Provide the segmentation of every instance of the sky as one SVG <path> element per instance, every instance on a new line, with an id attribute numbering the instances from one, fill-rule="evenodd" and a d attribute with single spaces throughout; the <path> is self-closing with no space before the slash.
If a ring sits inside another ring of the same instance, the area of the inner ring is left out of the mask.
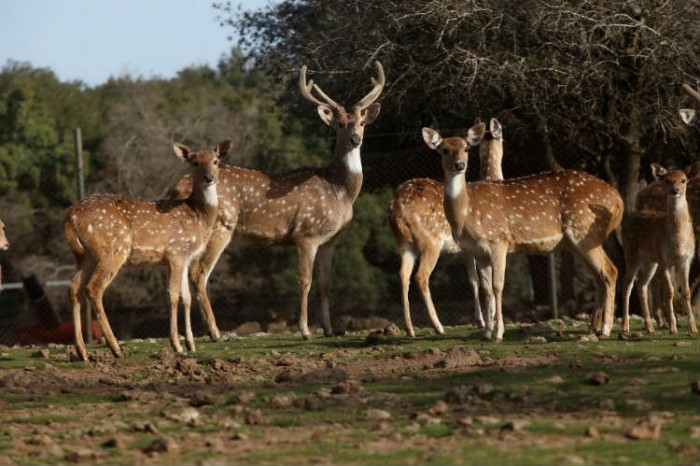
<path id="1" fill-rule="evenodd" d="M 81 81 L 91 87 L 105 83 L 111 77 L 126 76 L 148 78 L 156 77 L 170 78 L 188 66 L 208 65 L 214 68 L 222 56 L 228 56 L 235 42 L 227 39 L 234 31 L 229 27 L 222 27 L 216 19 L 220 12 L 212 7 L 213 0 L 0 0 L 0 67 L 4 68 L 9 60 L 29 63 L 33 68 L 50 68 L 62 82 Z M 272 4 L 274 0 L 232 0 L 232 5 L 240 4 L 244 10 L 256 10 Z"/>

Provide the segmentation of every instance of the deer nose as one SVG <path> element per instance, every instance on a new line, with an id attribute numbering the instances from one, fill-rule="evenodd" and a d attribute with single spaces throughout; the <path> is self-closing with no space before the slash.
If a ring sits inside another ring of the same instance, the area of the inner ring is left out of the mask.
<path id="1" fill-rule="evenodd" d="M 204 176 L 204 180 L 209 183 L 212 183 L 214 180 L 214 176 L 210 173 L 206 173 Z"/>
<path id="2" fill-rule="evenodd" d="M 674 187 L 671 189 L 671 193 L 674 195 L 678 195 L 680 193 L 680 189 L 678 187 Z"/>
<path id="3" fill-rule="evenodd" d="M 466 167 L 466 163 L 462 161 L 459 161 L 454 163 L 454 167 L 456 171 L 463 171 Z"/>
<path id="4" fill-rule="evenodd" d="M 351 142 L 354 146 L 358 146 L 362 143 L 362 139 L 361 136 L 355 133 L 351 137 Z"/>

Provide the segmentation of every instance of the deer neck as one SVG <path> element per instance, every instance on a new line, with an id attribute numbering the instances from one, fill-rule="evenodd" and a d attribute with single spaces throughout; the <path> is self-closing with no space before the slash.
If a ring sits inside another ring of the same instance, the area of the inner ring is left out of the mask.
<path id="1" fill-rule="evenodd" d="M 692 233 L 692 226 L 686 196 L 681 196 L 676 198 L 670 196 L 667 200 L 666 233 L 669 238 L 683 238 Z"/>
<path id="2" fill-rule="evenodd" d="M 206 186 L 199 185 L 194 187 L 187 202 L 196 213 L 202 227 L 209 229 L 213 226 L 217 218 L 219 205 L 218 201 L 217 184 L 213 183 Z"/>
<path id="3" fill-rule="evenodd" d="M 445 189 L 444 206 L 446 217 L 451 227 L 453 232 L 461 232 L 465 226 L 466 220 L 469 210 L 469 196 L 467 191 L 467 187 L 465 174 L 461 173 L 455 174 L 446 174 L 445 179 Z"/>
<path id="4" fill-rule="evenodd" d="M 359 194 L 362 185 L 363 177 L 361 158 L 359 146 L 355 147 L 345 147 L 337 144 L 335 153 L 334 162 L 331 167 L 330 172 L 330 181 L 342 189 L 348 197 L 354 201 Z"/>
<path id="5" fill-rule="evenodd" d="M 485 180 L 503 180 L 502 163 L 503 148 L 501 140 L 493 139 L 488 141 L 482 141 L 480 148 L 480 179 Z"/>

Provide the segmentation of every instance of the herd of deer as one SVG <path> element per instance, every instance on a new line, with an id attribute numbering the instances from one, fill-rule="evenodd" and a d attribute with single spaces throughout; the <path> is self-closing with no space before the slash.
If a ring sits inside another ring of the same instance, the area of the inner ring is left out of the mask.
<path id="1" fill-rule="evenodd" d="M 415 278 L 435 331 L 444 333 L 430 294 L 429 279 L 442 251 L 463 253 L 475 302 L 475 317 L 489 339 L 501 341 L 504 333 L 502 298 L 507 253 L 543 254 L 564 246 L 584 261 L 595 277 L 598 293 L 590 331 L 609 337 L 613 324 L 617 269 L 602 247 L 610 233 L 618 229 L 625 254 L 623 332 L 629 333 L 629 298 L 636 279 L 647 332 L 653 332 L 647 297 L 647 286 L 659 267 L 664 285 L 663 303 L 671 332 L 677 332 L 673 303 L 675 277 L 691 333 L 698 333 L 690 304 L 689 269 L 694 253 L 700 215 L 700 162 L 682 170 L 669 170 L 655 164 L 652 168 L 656 181 L 640 191 L 635 212 L 623 216 L 623 200 L 615 188 L 587 173 L 571 170 L 553 171 L 515 179 L 502 179 L 503 134 L 500 122 L 493 117 L 488 126 L 477 121 L 465 137 L 444 137 L 430 127 L 421 130 L 425 144 L 441 156 L 445 183 L 423 178 L 413 179 L 400 185 L 388 209 L 392 231 L 401 257 L 400 275 L 406 332 L 415 337 L 410 314 L 408 292 L 414 264 L 419 259 Z M 196 151 L 175 143 L 174 152 L 191 170 L 175 184 L 168 199 L 153 201 L 102 194 L 74 204 L 66 212 L 62 229 L 75 258 L 77 270 L 69 290 L 73 313 L 75 344 L 79 357 L 88 360 L 81 327 L 81 303 L 86 295 L 114 356 L 123 354 L 108 321 L 102 300 L 106 289 L 124 264 L 161 263 L 167 264 L 171 346 L 182 353 L 177 326 L 178 305 L 183 302 L 186 349 L 196 351 L 190 320 L 190 280 L 194 283 L 196 296 L 211 338 L 218 341 L 220 334 L 207 293 L 207 280 L 223 251 L 232 240 L 250 243 L 295 245 L 298 257 L 297 276 L 301 298 L 299 326 L 304 339 L 312 338 L 308 325 L 308 298 L 315 262 L 318 257 L 324 335 L 332 336 L 329 300 L 332 258 L 337 239 L 350 221 L 363 179 L 360 150 L 366 125 L 373 123 L 381 111 L 377 99 L 385 84 L 384 69 L 377 61 L 377 77 L 371 79 L 373 89 L 348 110 L 330 98 L 313 80 L 307 81 L 305 65 L 300 70 L 299 83 L 302 96 L 316 107 L 321 120 L 336 131 L 335 155 L 330 166 L 273 174 L 220 164 L 232 146 L 227 139 L 213 149 Z M 482 181 L 468 183 L 465 176 L 471 147 L 479 145 Z M 681 110 L 682 119 L 690 125 L 695 117 L 693 110 Z M 0 250 L 9 247 L 0 221 Z M 684 90 L 700 104 L 700 94 L 685 84 Z M 486 312 L 482 313 L 479 290 L 485 294 Z"/>

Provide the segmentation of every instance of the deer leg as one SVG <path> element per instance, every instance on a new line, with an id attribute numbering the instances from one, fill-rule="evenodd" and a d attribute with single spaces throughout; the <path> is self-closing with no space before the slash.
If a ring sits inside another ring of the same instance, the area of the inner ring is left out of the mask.
<path id="1" fill-rule="evenodd" d="M 103 332 L 106 342 L 115 357 L 121 357 L 122 353 L 121 349 L 114 335 L 106 315 L 103 304 L 103 296 L 104 292 L 114 278 L 124 262 L 126 258 L 118 258 L 112 257 L 111 260 L 118 260 L 119 262 L 111 267 L 106 267 L 104 263 L 96 263 L 94 272 L 87 281 L 85 290 L 94 312 Z"/>
<path id="2" fill-rule="evenodd" d="M 72 312 L 74 331 L 74 338 L 76 351 L 78 355 L 83 361 L 87 361 L 88 357 L 82 332 L 81 313 L 81 307 L 85 294 L 85 278 L 87 275 L 83 269 L 83 264 L 79 262 L 77 265 L 77 270 L 69 288 L 69 294 L 72 305 Z"/>
<path id="3" fill-rule="evenodd" d="M 182 276 L 187 273 L 183 263 L 172 261 L 168 263 L 168 296 L 170 311 L 170 340 L 172 348 L 178 353 L 183 353 L 184 351 L 179 341 L 178 322 L 177 310 L 181 295 Z"/>
<path id="4" fill-rule="evenodd" d="M 444 329 L 438 318 L 436 310 L 433 303 L 429 286 L 429 280 L 439 258 L 440 252 L 440 248 L 428 247 L 422 251 L 419 263 L 416 271 L 415 278 L 417 284 L 424 301 L 432 326 L 438 334 L 444 334 Z"/>
<path id="5" fill-rule="evenodd" d="M 313 266 L 318 245 L 307 242 L 299 242 L 297 248 L 298 259 L 297 266 L 297 278 L 301 295 L 299 324 L 302 336 L 306 340 L 311 340 L 311 335 L 308 326 L 308 295 L 311 287 L 312 279 Z"/>
<path id="6" fill-rule="evenodd" d="M 662 294 L 661 289 L 662 285 L 660 275 L 655 275 L 650 283 L 651 298 L 651 305 L 653 309 L 653 314 L 657 322 L 658 327 L 663 327 L 665 323 L 665 319 L 663 314 L 662 299 Z"/>
<path id="7" fill-rule="evenodd" d="M 495 334 L 493 337 L 496 342 L 502 342 L 504 331 L 504 324 L 502 312 L 502 293 L 504 288 L 507 250 L 493 251 L 493 292 L 495 296 L 495 304 L 496 314 L 495 318 L 496 322 L 495 327 Z"/>
<path id="8" fill-rule="evenodd" d="M 332 279 L 332 261 L 335 245 L 335 237 L 328 242 L 320 246 L 318 250 L 319 270 L 319 285 L 321 297 L 321 306 L 324 332 L 324 336 L 329 337 L 333 337 L 333 332 L 330 317 L 329 295 Z"/>
<path id="9" fill-rule="evenodd" d="M 401 264 L 399 274 L 401 285 L 404 316 L 404 320 L 407 334 L 411 337 L 415 337 L 415 332 L 412 323 L 410 312 L 409 296 L 410 280 L 416 257 L 414 251 L 409 248 L 404 248 L 401 253 Z"/>
<path id="10" fill-rule="evenodd" d="M 233 229 L 216 228 L 213 232 L 208 242 L 204 252 L 192 265 L 190 271 L 191 277 L 195 287 L 196 298 L 199 304 L 200 312 L 209 332 L 209 335 L 212 341 L 219 341 L 221 337 L 207 292 L 207 284 L 210 274 L 224 250 L 231 240 Z"/>
<path id="11" fill-rule="evenodd" d="M 467 271 L 470 284 L 472 291 L 474 302 L 474 308 L 475 320 L 480 328 L 485 328 L 485 322 L 483 316 L 481 307 L 479 287 L 480 285 L 480 279 L 474 257 L 465 253 Z"/>
<path id="12" fill-rule="evenodd" d="M 622 288 L 623 296 L 623 304 L 622 331 L 625 335 L 630 333 L 629 318 L 629 302 L 632 290 L 640 268 L 640 264 L 633 264 L 628 262 L 625 274 L 623 278 L 623 284 Z"/>
<path id="13" fill-rule="evenodd" d="M 495 308 L 496 308 L 493 285 L 493 268 L 488 258 L 477 258 L 477 266 L 481 279 L 482 288 L 485 294 L 486 302 L 488 311 L 486 315 L 486 320 L 483 334 L 486 339 L 491 339 L 494 328 L 494 323 L 496 316 Z M 493 309 L 493 314 L 491 311 Z"/>
<path id="14" fill-rule="evenodd" d="M 681 293 L 683 306 L 688 316 L 689 330 L 692 334 L 697 334 L 698 331 L 695 320 L 694 312 L 691 305 L 691 290 L 689 281 L 690 263 L 690 259 L 681 265 L 678 269 L 679 274 L 678 277 L 681 283 Z"/>
<path id="15" fill-rule="evenodd" d="M 639 301 L 642 308 L 642 311 L 645 324 L 645 329 L 649 334 L 653 334 L 654 330 L 650 312 L 648 299 L 649 295 L 649 284 L 655 273 L 657 268 L 657 264 L 653 264 L 653 265 L 643 268 L 639 277 L 638 294 Z"/>
<path id="16" fill-rule="evenodd" d="M 585 251 L 578 245 L 574 245 L 570 249 L 583 258 L 585 262 L 594 274 L 597 292 L 596 309 L 591 321 L 590 332 L 595 333 L 599 332 L 602 337 L 608 337 L 612 329 L 614 318 L 615 284 L 617 279 L 617 269 L 604 251 L 601 245 L 592 249 Z"/>
<path id="17" fill-rule="evenodd" d="M 185 330 L 185 336 L 187 349 L 192 352 L 196 352 L 196 350 L 191 323 L 191 297 L 190 286 L 188 278 L 188 268 L 184 267 L 181 274 L 180 294 L 183 306 L 183 311 Z"/>
<path id="18" fill-rule="evenodd" d="M 664 267 L 663 273 L 664 297 L 664 307 L 665 307 L 669 323 L 669 331 L 673 334 L 677 333 L 677 327 L 673 305 L 674 289 L 672 280 L 670 274 L 669 269 Z"/>

